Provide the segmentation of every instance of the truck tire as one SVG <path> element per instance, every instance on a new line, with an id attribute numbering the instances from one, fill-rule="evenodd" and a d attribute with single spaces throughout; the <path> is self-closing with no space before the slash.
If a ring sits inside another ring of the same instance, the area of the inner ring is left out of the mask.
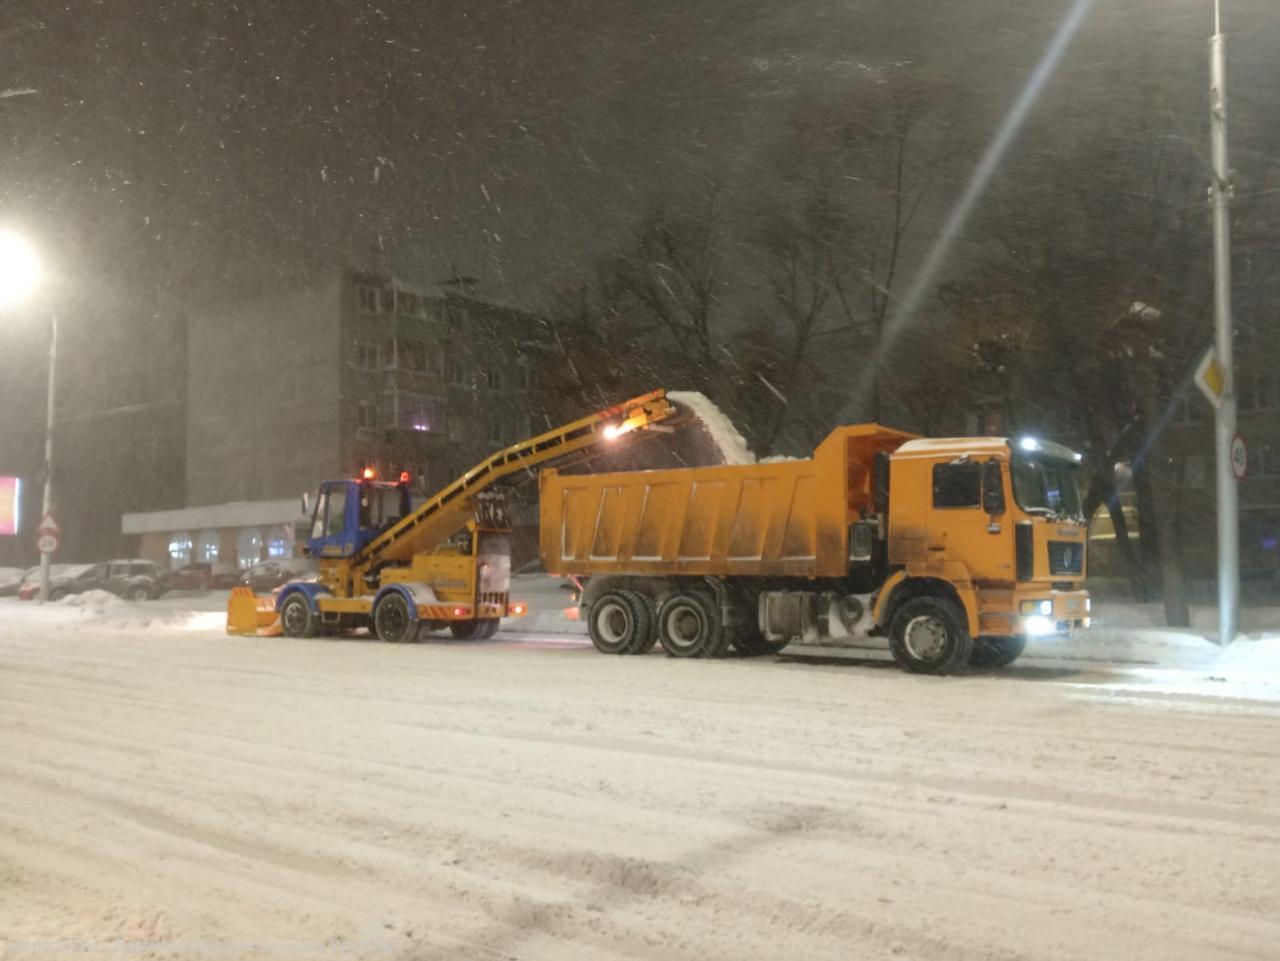
<path id="1" fill-rule="evenodd" d="M 315 621 L 309 601 L 306 596 L 300 593 L 294 593 L 287 597 L 281 606 L 279 614 L 282 631 L 287 636 L 298 638 L 314 636 L 315 630 Z"/>
<path id="2" fill-rule="evenodd" d="M 490 639 L 497 635 L 500 624 L 500 618 L 488 618 L 481 621 L 482 627 L 477 639 Z"/>
<path id="3" fill-rule="evenodd" d="M 406 599 L 399 592 L 389 592 L 379 600 L 373 614 L 373 623 L 376 634 L 383 642 L 396 643 L 416 637 L 417 629 Z"/>
<path id="4" fill-rule="evenodd" d="M 491 619 L 472 619 L 470 620 L 450 622 L 449 627 L 451 633 L 454 638 L 460 640 L 482 640 L 492 636 L 490 632 L 489 624 Z"/>
<path id="5" fill-rule="evenodd" d="M 632 655 L 641 655 L 649 653 L 657 643 L 656 622 L 656 606 L 652 598 L 637 591 L 623 590 L 618 592 L 631 605 L 635 618 L 635 630 L 632 642 L 624 652 Z"/>
<path id="6" fill-rule="evenodd" d="M 1021 656 L 1028 640 L 1024 634 L 1014 636 L 980 636 L 975 639 L 970 662 L 972 666 L 986 668 L 1001 668 L 1009 666 Z"/>
<path id="7" fill-rule="evenodd" d="M 906 670 L 928 674 L 948 674 L 964 669 L 968 664 L 974 646 L 963 613 L 954 602 L 931 596 L 911 598 L 901 605 L 893 616 L 890 633 L 890 649 L 896 662 Z"/>
<path id="8" fill-rule="evenodd" d="M 743 627 L 733 639 L 733 646 L 741 655 L 752 657 L 757 656 L 776 655 L 789 645 L 791 639 L 771 640 L 765 638 L 756 627 Z"/>
<path id="9" fill-rule="evenodd" d="M 640 623 L 643 607 L 634 603 L 631 591 L 608 591 L 596 598 L 589 608 L 587 627 L 593 644 L 602 654 L 629 654 L 632 646 L 638 644 L 638 638 L 642 636 L 641 630 L 645 625 Z"/>
<path id="10" fill-rule="evenodd" d="M 718 609 L 711 596 L 695 591 L 670 594 L 658 608 L 658 639 L 667 653 L 674 657 L 717 657 L 723 654 L 728 644 L 728 637 L 723 627 Z"/>

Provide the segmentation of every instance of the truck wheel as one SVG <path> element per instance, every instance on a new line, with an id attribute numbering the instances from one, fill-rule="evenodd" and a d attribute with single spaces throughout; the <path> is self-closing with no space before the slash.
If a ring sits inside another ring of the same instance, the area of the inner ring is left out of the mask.
<path id="1" fill-rule="evenodd" d="M 775 640 L 768 640 L 754 627 L 743 627 L 733 639 L 733 647 L 744 656 L 753 656 L 776 655 L 789 645 L 791 639 Z"/>
<path id="2" fill-rule="evenodd" d="M 281 606 L 279 615 L 282 629 L 284 634 L 291 637 L 299 638 L 313 636 L 315 627 L 309 601 L 303 594 L 296 593 L 290 595 Z"/>
<path id="3" fill-rule="evenodd" d="M 674 657 L 717 657 L 723 654 L 728 640 L 715 604 L 710 596 L 698 592 L 674 593 L 667 597 L 658 608 L 658 639 L 668 654 Z"/>
<path id="4" fill-rule="evenodd" d="M 1027 639 L 1024 634 L 1014 636 L 981 636 L 975 639 L 970 664 L 975 667 L 1000 668 L 1008 666 L 1018 659 L 1025 650 Z"/>
<path id="5" fill-rule="evenodd" d="M 491 639 L 497 634 L 500 624 L 500 619 L 495 618 L 481 620 L 481 631 L 477 639 Z"/>
<path id="6" fill-rule="evenodd" d="M 618 592 L 631 606 L 635 619 L 635 629 L 632 640 L 624 653 L 635 655 L 647 654 L 657 642 L 656 625 L 656 608 L 652 598 L 637 591 L 625 590 Z"/>
<path id="7" fill-rule="evenodd" d="M 377 635 L 384 642 L 397 643 L 416 635 L 416 628 L 407 601 L 399 592 L 386 594 L 378 603 L 373 614 L 374 627 Z"/>
<path id="8" fill-rule="evenodd" d="M 962 614 L 954 603 L 935 597 L 923 596 L 910 599 L 902 604 L 893 617 L 890 634 L 890 648 L 896 662 L 906 670 L 929 674 L 948 674 L 965 668 L 974 647 Z"/>
<path id="9" fill-rule="evenodd" d="M 590 607 L 588 618 L 588 632 L 596 649 L 605 654 L 627 654 L 635 642 L 641 626 L 638 622 L 637 607 L 627 595 L 633 592 L 611 591 L 599 596 Z"/>

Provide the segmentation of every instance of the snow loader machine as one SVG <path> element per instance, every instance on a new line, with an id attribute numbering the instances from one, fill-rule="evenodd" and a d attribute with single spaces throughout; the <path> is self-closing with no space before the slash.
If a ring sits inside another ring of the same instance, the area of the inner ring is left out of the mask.
<path id="1" fill-rule="evenodd" d="M 546 464 L 573 464 L 632 431 L 648 429 L 678 412 L 659 389 L 498 451 L 411 510 L 406 474 L 397 483 L 380 481 L 370 469 L 357 479 L 323 481 L 311 510 L 312 525 L 305 551 L 317 560 L 316 580 L 288 582 L 271 597 L 255 596 L 248 587 L 234 588 L 228 603 L 227 633 L 243 635 L 308 637 L 317 634 L 338 635 L 366 628 L 386 642 L 413 640 L 421 633 L 448 628 L 456 638 L 491 638 L 503 618 L 525 615 L 525 605 L 509 600 L 511 527 L 502 484 Z"/>
<path id="2" fill-rule="evenodd" d="M 546 571 L 588 576 L 579 611 L 598 650 L 613 654 L 647 653 L 658 642 L 675 657 L 719 657 L 732 646 L 745 655 L 774 654 L 793 642 L 866 647 L 868 636 L 886 637 L 894 659 L 907 670 L 938 674 L 1011 664 L 1022 652 L 1029 636 L 1054 635 L 1090 627 L 1090 598 L 1084 587 L 1087 528 L 1076 483 L 1080 456 L 1062 446 L 1032 438 L 966 437 L 928 440 L 873 423 L 836 428 L 808 459 L 651 471 L 564 475 L 549 469 L 540 474 L 540 551 Z"/>

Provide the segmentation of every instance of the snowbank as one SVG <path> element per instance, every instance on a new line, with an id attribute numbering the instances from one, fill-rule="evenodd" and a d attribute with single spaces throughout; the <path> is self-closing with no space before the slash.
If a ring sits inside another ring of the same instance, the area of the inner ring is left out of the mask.
<path id="1" fill-rule="evenodd" d="M 699 420 L 718 448 L 725 464 L 734 465 L 753 464 L 756 460 L 744 438 L 731 421 L 712 401 L 700 392 L 684 391 L 668 391 L 668 399 L 691 412 Z"/>

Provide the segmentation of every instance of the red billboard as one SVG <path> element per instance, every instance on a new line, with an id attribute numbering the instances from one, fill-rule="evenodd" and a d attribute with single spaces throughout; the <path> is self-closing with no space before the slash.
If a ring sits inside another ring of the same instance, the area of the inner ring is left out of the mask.
<path id="1" fill-rule="evenodd" d="M 5 476 L 0 476 L 0 536 L 18 534 L 21 514 L 21 481 L 19 477 Z"/>

